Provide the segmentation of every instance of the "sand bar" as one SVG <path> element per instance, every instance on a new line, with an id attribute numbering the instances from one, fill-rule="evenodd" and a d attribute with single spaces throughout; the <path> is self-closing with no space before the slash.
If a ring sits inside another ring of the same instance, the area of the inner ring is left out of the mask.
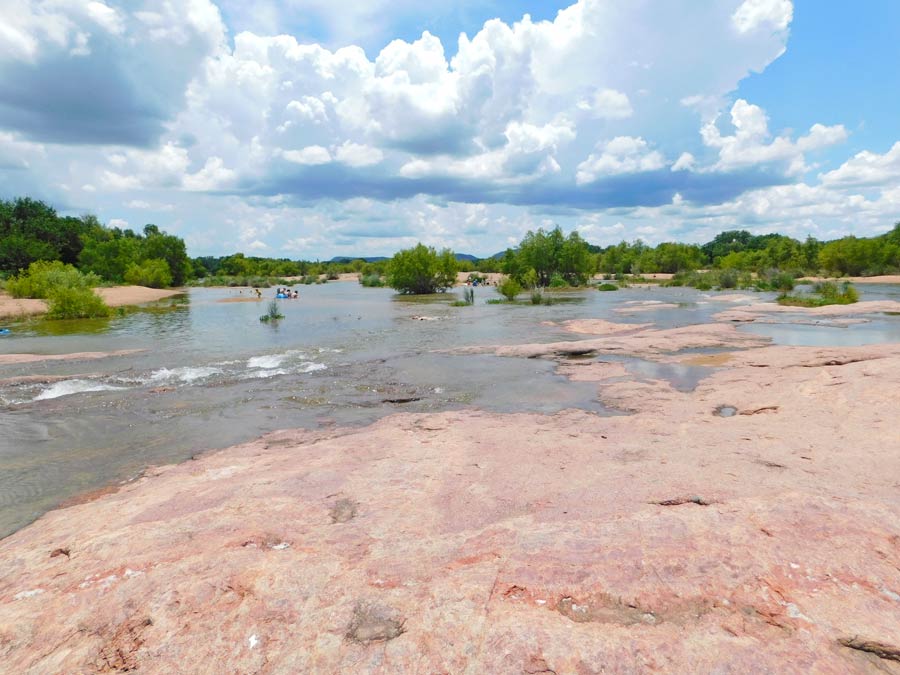
<path id="1" fill-rule="evenodd" d="M 156 301 L 170 297 L 183 294 L 184 290 L 172 289 L 156 289 L 139 286 L 118 286 L 116 287 L 103 287 L 94 289 L 110 307 L 115 307 L 133 305 Z M 0 319 L 11 318 L 43 314 L 47 311 L 46 301 L 34 299 L 16 299 L 4 292 L 0 291 Z"/>

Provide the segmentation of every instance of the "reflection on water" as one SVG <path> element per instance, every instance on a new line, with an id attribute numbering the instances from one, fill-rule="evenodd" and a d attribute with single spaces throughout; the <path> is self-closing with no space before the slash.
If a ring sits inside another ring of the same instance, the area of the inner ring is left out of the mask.
<path id="1" fill-rule="evenodd" d="M 585 291 L 548 294 L 554 305 L 486 304 L 498 296 L 493 288 L 475 288 L 475 306 L 451 307 L 462 291 L 418 298 L 344 282 L 302 288 L 300 299 L 279 302 L 285 320 L 267 325 L 258 321 L 269 300 L 256 301 L 237 289 L 192 289 L 185 296 L 102 320 L 71 322 L 31 322 L 10 326 L 14 331 L 0 342 L 3 352 L 50 354 L 142 350 L 133 354 L 96 360 L 50 361 L 0 368 L 0 536 L 11 532 L 72 495 L 134 476 L 149 464 L 179 461 L 204 450 L 231 445 L 279 428 L 366 424 L 395 411 L 429 412 L 470 405 L 490 411 L 551 413 L 571 406 L 609 415 L 597 400 L 596 383 L 573 383 L 556 375 L 551 361 L 444 353 L 455 347 L 580 339 L 557 326 L 569 319 L 593 318 L 670 327 L 707 322 L 727 305 L 691 289 L 631 288 L 612 293 Z M 899 318 L 882 316 L 867 324 L 829 331 L 820 326 L 749 326 L 742 329 L 769 335 L 779 342 L 801 339 L 856 344 L 847 340 L 900 340 Z M 713 369 L 603 355 L 602 360 L 621 360 L 635 377 L 667 380 L 677 388 L 688 392 Z M 651 300 L 678 305 L 623 315 L 613 311 L 623 303 Z M 750 299 L 769 299 L 772 295 L 760 294 Z"/>

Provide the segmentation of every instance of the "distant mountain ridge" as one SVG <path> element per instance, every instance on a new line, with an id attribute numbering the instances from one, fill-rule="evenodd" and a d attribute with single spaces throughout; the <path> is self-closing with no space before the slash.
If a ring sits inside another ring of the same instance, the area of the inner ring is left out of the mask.
<path id="1" fill-rule="evenodd" d="M 367 263 L 372 263 L 385 261 L 391 258 L 383 256 L 358 256 L 354 257 L 348 256 L 337 256 L 326 262 L 343 264 L 351 262 L 355 260 L 361 260 Z M 455 256 L 458 261 L 476 261 L 487 258 L 480 258 L 470 254 L 460 253 L 456 253 Z M 503 253 L 501 253 L 491 257 L 502 257 Z"/>

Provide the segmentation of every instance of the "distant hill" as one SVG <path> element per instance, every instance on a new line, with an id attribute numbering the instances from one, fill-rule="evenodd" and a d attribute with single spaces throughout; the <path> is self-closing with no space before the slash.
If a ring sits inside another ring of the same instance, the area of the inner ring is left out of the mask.
<path id="1" fill-rule="evenodd" d="M 331 259 L 327 262 L 345 264 L 357 260 L 362 260 L 368 263 L 380 262 L 388 260 L 390 258 L 383 256 L 364 257 L 362 256 L 355 257 L 339 256 Z M 481 259 L 470 254 L 458 253 L 454 255 L 458 261 L 477 261 Z"/>
<path id="2" fill-rule="evenodd" d="M 345 264 L 357 260 L 362 260 L 368 263 L 380 262 L 388 260 L 390 258 L 383 256 L 376 256 L 366 257 L 360 256 L 356 257 L 340 256 L 338 257 L 334 257 L 326 262 Z"/>

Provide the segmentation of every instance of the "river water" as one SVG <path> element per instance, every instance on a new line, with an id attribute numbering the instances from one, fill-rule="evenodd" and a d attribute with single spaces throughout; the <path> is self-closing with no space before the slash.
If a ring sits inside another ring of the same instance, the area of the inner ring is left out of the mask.
<path id="1" fill-rule="evenodd" d="M 140 350 L 133 353 L 94 360 L 56 361 L 0 366 L 0 538 L 75 495 L 135 477 L 148 465 L 181 461 L 199 452 L 247 441 L 278 428 L 363 425 L 396 411 L 422 412 L 470 406 L 497 412 L 551 412 L 574 407 L 614 415 L 597 401 L 595 384 L 571 382 L 555 374 L 551 361 L 442 353 L 456 347 L 576 339 L 553 324 L 574 318 L 601 318 L 617 322 L 654 323 L 663 328 L 711 321 L 711 315 L 731 306 L 692 289 L 632 288 L 610 293 L 587 291 L 553 294 L 560 301 L 549 306 L 487 304 L 486 299 L 498 297 L 492 288 L 477 288 L 475 306 L 451 307 L 460 292 L 419 299 L 404 298 L 387 289 L 366 289 L 350 281 L 302 287 L 300 299 L 279 302 L 285 318 L 273 325 L 258 321 L 267 303 L 243 302 L 248 292 L 235 289 L 191 289 L 185 294 L 112 319 L 69 322 L 34 321 L 11 326 L 11 333 L 0 338 L 0 353 L 54 354 Z M 868 323 L 844 327 L 768 324 L 743 327 L 786 344 L 857 344 L 900 341 L 900 317 L 876 315 Z M 636 377 L 668 378 L 678 388 L 689 389 L 711 370 L 624 359 Z M 613 311 L 625 302 L 646 300 L 674 303 L 677 307 L 625 315 Z M 900 299 L 900 287 L 859 286 L 864 299 Z M 42 382 L 12 381 L 23 376 L 41 376 Z M 769 300 L 773 294 L 756 294 L 753 300 Z"/>

